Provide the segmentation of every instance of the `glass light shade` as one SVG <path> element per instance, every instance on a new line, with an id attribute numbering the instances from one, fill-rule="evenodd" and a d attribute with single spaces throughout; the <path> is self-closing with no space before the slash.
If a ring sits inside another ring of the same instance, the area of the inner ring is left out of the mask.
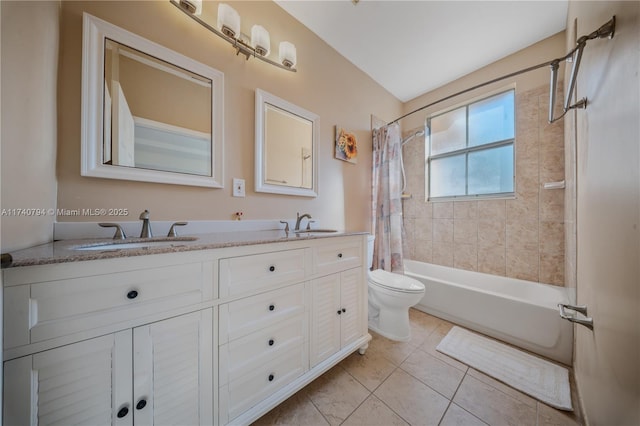
<path id="1" fill-rule="evenodd" d="M 279 57 L 280 61 L 285 67 L 289 68 L 293 68 L 296 64 L 297 60 L 296 53 L 296 49 L 295 45 L 289 42 L 285 41 L 280 43 L 279 48 Z"/>
<path id="2" fill-rule="evenodd" d="M 180 5 L 191 13 L 198 16 L 201 15 L 202 11 L 202 0 L 180 0 Z"/>
<path id="3" fill-rule="evenodd" d="M 268 31 L 263 27 L 259 25 L 253 25 L 251 32 L 251 45 L 259 55 L 264 56 L 268 56 L 270 52 L 270 37 Z"/>
<path id="4" fill-rule="evenodd" d="M 223 3 L 219 3 L 218 11 L 217 24 L 218 28 L 221 32 L 229 37 L 236 38 L 240 35 L 240 16 L 237 11 L 227 4 Z"/>

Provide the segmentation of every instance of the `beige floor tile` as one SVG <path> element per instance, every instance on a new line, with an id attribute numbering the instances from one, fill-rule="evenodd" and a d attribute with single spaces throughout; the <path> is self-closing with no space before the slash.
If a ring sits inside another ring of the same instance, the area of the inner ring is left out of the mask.
<path id="1" fill-rule="evenodd" d="M 464 371 L 468 369 L 467 365 L 456 360 L 436 350 L 437 346 L 440 342 L 448 333 L 453 326 L 451 323 L 443 323 L 428 337 L 420 348 L 421 350 L 458 369 Z"/>
<path id="2" fill-rule="evenodd" d="M 468 375 L 469 375 L 481 381 L 486 384 L 491 386 L 512 397 L 519 401 L 524 403 L 533 408 L 536 408 L 537 400 L 532 397 L 517 390 L 479 371 L 469 367 Z"/>
<path id="3" fill-rule="evenodd" d="M 372 351 L 380 354 L 398 367 L 412 352 L 416 350 L 416 347 L 406 342 L 399 342 L 390 340 L 371 331 L 373 337 L 369 344 L 367 352 Z"/>
<path id="4" fill-rule="evenodd" d="M 378 351 L 368 349 L 364 355 L 360 355 L 357 351 L 341 362 L 341 366 L 350 374 L 370 391 L 374 391 L 397 367 L 392 362 L 387 359 Z"/>
<path id="5" fill-rule="evenodd" d="M 536 424 L 536 409 L 467 374 L 452 401 L 475 416 L 487 423 L 493 425 L 516 425 L 520 426 Z"/>
<path id="6" fill-rule="evenodd" d="M 538 402 L 537 421 L 537 426 L 577 426 L 581 424 L 575 412 L 569 412 L 558 410 L 548 406 L 545 404 Z"/>
<path id="7" fill-rule="evenodd" d="M 252 426 L 283 425 L 290 425 L 329 426 L 329 424 L 307 396 L 307 392 L 305 388 L 292 396 L 284 402 L 256 421 Z"/>
<path id="8" fill-rule="evenodd" d="M 452 403 L 447 410 L 439 426 L 482 426 L 487 424 L 455 404 Z"/>
<path id="9" fill-rule="evenodd" d="M 400 368 L 407 372 L 444 396 L 451 399 L 454 395 L 465 374 L 465 372 L 450 365 L 421 350 L 418 350 L 413 353 L 401 364 Z"/>
<path id="10" fill-rule="evenodd" d="M 372 394 L 365 402 L 343 423 L 343 426 L 355 426 L 359 425 L 366 426 L 408 426 L 408 424 L 381 401 Z"/>
<path id="11" fill-rule="evenodd" d="M 376 396 L 406 421 L 412 425 L 433 425 L 438 424 L 449 404 L 449 400 L 436 392 L 421 382 L 400 369 L 397 369 L 374 393 Z"/>
<path id="12" fill-rule="evenodd" d="M 369 396 L 370 392 L 339 365 L 330 370 L 326 373 L 318 378 L 307 387 L 309 398 L 331 425 L 339 425 Z"/>

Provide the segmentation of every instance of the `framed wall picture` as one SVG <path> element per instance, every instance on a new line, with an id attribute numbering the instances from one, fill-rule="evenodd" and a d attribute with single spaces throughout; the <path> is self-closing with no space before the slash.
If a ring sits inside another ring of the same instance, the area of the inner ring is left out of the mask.
<path id="1" fill-rule="evenodd" d="M 342 126 L 336 125 L 335 130 L 335 158 L 355 164 L 357 163 L 357 156 L 358 152 L 357 147 L 357 139 L 354 133 L 343 128 Z"/>

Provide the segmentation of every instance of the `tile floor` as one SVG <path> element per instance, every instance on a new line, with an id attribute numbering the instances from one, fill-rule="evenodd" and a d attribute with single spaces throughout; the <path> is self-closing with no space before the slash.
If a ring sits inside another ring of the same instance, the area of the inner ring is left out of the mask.
<path id="1" fill-rule="evenodd" d="M 582 425 L 579 414 L 556 410 L 461 363 L 435 350 L 436 346 L 454 324 L 413 309 L 410 310 L 412 340 L 407 343 L 395 342 L 375 334 L 365 355 L 353 354 L 254 423 L 254 425 L 367 425 L 519 425 Z M 578 406 L 572 390 L 573 406 Z"/>

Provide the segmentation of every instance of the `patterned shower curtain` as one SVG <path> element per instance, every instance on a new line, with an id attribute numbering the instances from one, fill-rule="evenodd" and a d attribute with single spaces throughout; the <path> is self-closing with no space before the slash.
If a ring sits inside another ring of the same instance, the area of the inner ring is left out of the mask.
<path id="1" fill-rule="evenodd" d="M 403 230 L 401 192 L 402 181 L 400 159 L 402 146 L 399 126 L 398 123 L 379 127 L 373 131 L 373 157 L 372 180 L 372 224 L 375 237 L 375 244 L 373 262 L 373 269 L 380 269 L 391 271 L 403 272 L 402 237 Z"/>

